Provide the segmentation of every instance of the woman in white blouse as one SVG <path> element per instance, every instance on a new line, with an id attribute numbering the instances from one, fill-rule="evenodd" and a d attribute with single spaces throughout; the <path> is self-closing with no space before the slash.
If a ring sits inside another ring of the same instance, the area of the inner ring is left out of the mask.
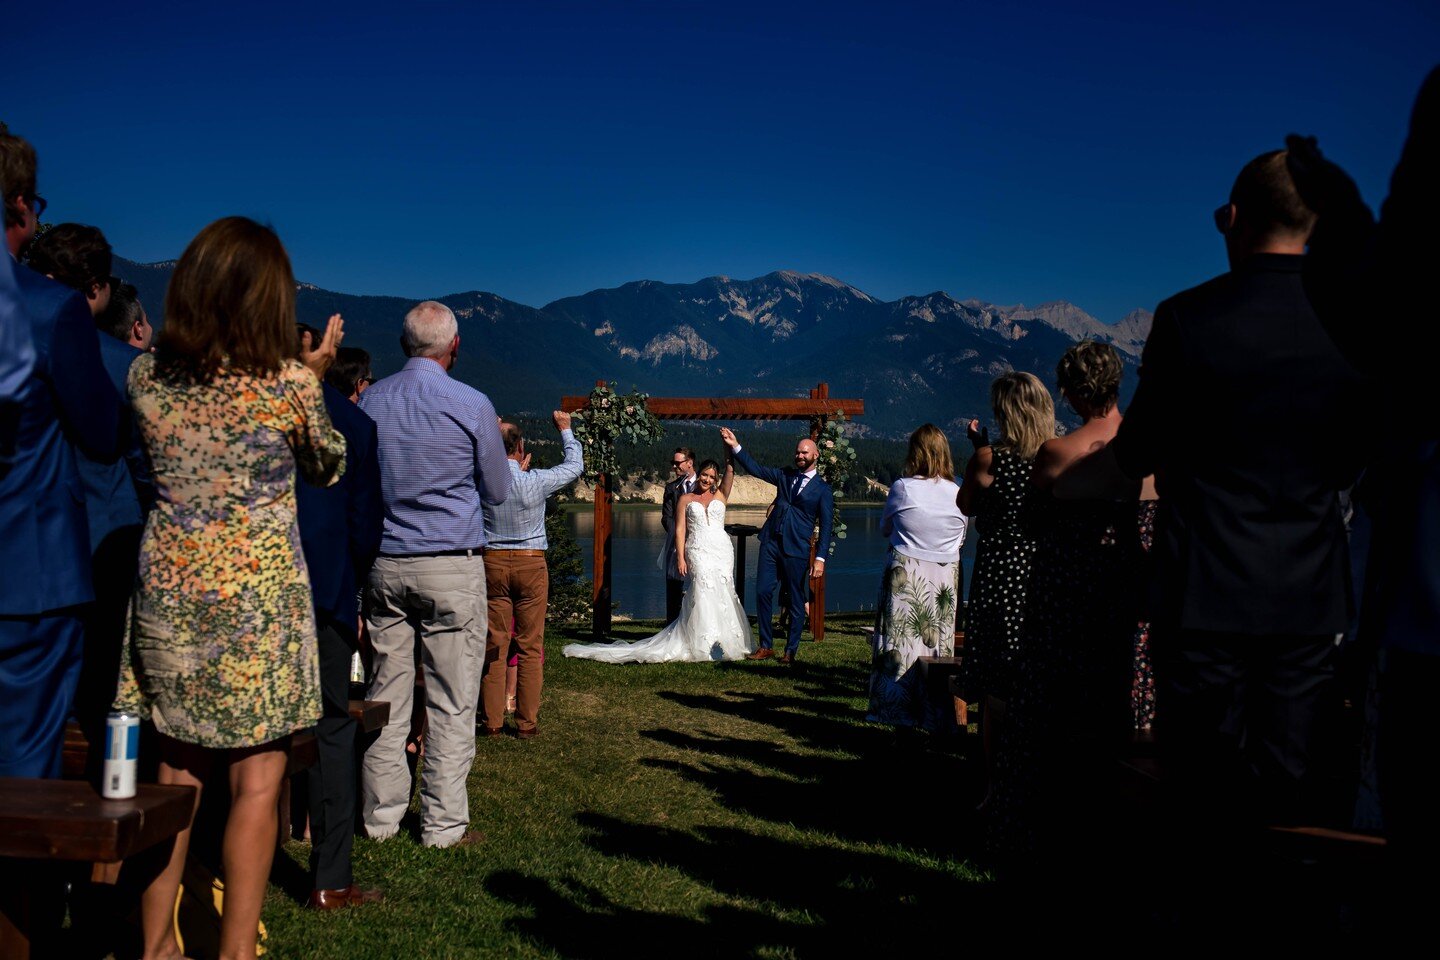
<path id="1" fill-rule="evenodd" d="M 952 657 L 962 578 L 960 554 L 968 523 L 957 505 L 958 492 L 949 444 L 940 429 L 927 423 L 911 434 L 904 475 L 891 486 L 880 526 L 891 545 L 886 570 L 882 581 L 874 636 L 868 719 L 904 727 L 936 730 L 940 718 L 925 697 L 917 661 L 923 657 Z"/>

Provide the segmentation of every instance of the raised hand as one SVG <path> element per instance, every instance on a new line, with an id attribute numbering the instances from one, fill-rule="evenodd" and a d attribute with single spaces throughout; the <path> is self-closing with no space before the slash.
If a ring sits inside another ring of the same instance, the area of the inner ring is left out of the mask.
<path id="1" fill-rule="evenodd" d="M 301 362 L 315 373 L 318 379 L 322 379 L 335 359 L 340 344 L 343 339 L 343 317 L 337 313 L 329 318 L 325 331 L 319 344 L 312 343 L 311 335 L 307 332 L 302 335 Z"/>
<path id="2" fill-rule="evenodd" d="M 552 419 L 558 431 L 563 431 L 571 428 L 572 419 L 570 414 L 560 410 L 552 411 Z"/>
<path id="3" fill-rule="evenodd" d="M 720 430 L 722 441 L 731 449 L 739 445 L 738 440 L 732 430 L 727 427 L 722 427 Z"/>
<path id="4" fill-rule="evenodd" d="M 971 419 L 966 426 L 966 434 L 976 451 L 992 445 L 988 432 L 988 427 L 984 428 L 980 427 L 978 420 Z"/>
<path id="5" fill-rule="evenodd" d="M 519 464 L 521 471 L 525 472 L 530 469 L 532 456 L 528 451 L 524 455 Z"/>

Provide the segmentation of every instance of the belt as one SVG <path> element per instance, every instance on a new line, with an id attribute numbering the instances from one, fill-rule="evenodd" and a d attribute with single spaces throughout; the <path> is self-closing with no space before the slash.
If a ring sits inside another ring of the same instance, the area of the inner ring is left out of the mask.
<path id="1" fill-rule="evenodd" d="M 521 557 L 544 557 L 547 551 L 535 549 L 508 549 L 501 547 L 489 547 L 484 550 L 485 555 L 503 555 Z"/>
<path id="2" fill-rule="evenodd" d="M 443 557 L 471 557 L 481 555 L 484 551 L 484 547 L 478 548 L 459 549 L 417 553 L 397 554 L 382 553 L 378 556 L 389 559 L 409 559 Z"/>

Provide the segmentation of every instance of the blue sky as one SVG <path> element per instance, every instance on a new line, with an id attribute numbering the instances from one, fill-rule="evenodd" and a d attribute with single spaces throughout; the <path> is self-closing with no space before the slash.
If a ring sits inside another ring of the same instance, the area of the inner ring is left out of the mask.
<path id="1" fill-rule="evenodd" d="M 1409 108 L 1425 72 L 1440 59 L 1440 5 L 1431 0 L 1370 3 L 738 3 L 292 3 L 37 4 L 7 19 L 2 118 L 38 147 L 49 219 L 96 223 L 122 255 L 146 261 L 174 257 L 206 221 L 237 212 L 274 223 L 304 279 L 343 292 L 429 296 L 482 288 L 531 305 L 639 278 L 686 282 L 717 273 L 746 278 L 783 268 L 834 274 L 884 299 L 936 290 L 1003 303 L 1068 299 L 1108 321 L 1224 270 L 1223 250 L 1209 220 L 1241 164 L 1295 130 L 1315 134 L 1377 204 L 1404 138 Z"/>

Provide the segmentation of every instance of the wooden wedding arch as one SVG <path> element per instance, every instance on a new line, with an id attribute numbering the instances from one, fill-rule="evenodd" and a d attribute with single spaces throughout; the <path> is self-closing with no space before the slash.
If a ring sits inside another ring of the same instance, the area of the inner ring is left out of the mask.
<path id="1" fill-rule="evenodd" d="M 811 436 L 818 437 L 827 419 L 839 413 L 851 418 L 865 414 L 863 399 L 830 399 L 828 385 L 822 381 L 806 398 L 669 398 L 651 397 L 647 402 L 647 410 L 659 420 L 798 421 L 809 421 Z M 611 626 L 612 591 L 611 554 L 613 527 L 612 508 L 614 493 L 614 478 L 601 474 L 597 479 L 594 490 L 594 579 L 593 634 L 598 640 L 607 637 Z M 824 638 L 825 583 L 823 574 L 810 582 L 813 595 L 810 616 L 811 633 L 817 641 Z M 589 396 L 567 396 L 562 398 L 561 409 L 568 413 L 583 412 L 589 405 Z M 811 553 L 812 562 L 817 548 L 812 538 Z M 608 382 L 598 379 L 596 387 L 606 387 Z"/>

